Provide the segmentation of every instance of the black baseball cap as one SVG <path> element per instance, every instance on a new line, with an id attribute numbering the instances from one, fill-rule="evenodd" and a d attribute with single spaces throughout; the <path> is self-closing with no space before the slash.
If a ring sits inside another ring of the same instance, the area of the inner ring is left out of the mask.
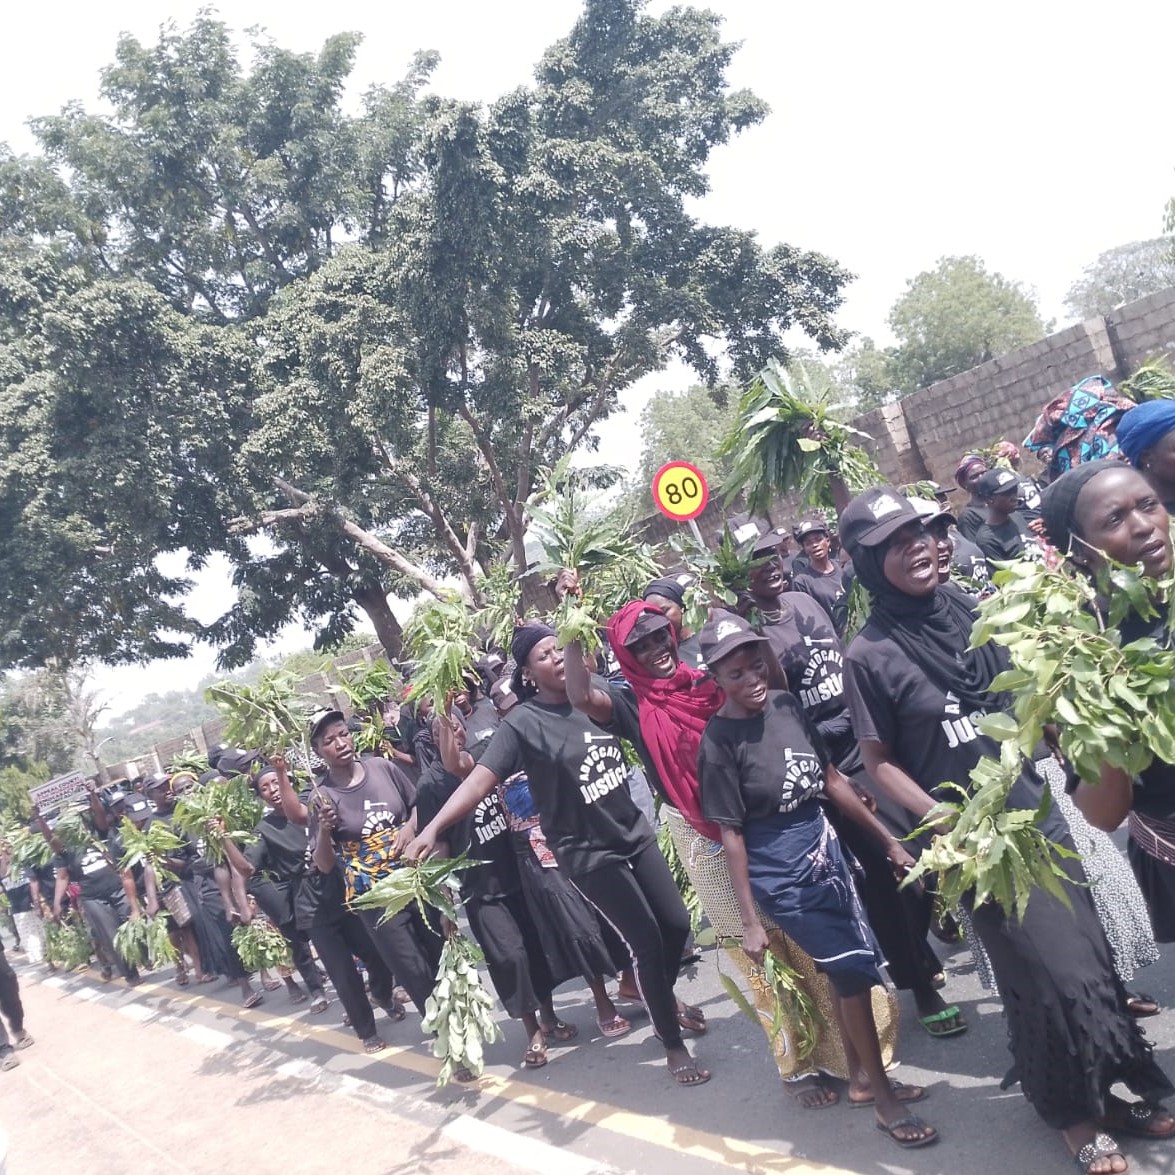
<path id="1" fill-rule="evenodd" d="M 712 669 L 716 663 L 743 646 L 762 642 L 763 638 L 741 617 L 732 613 L 722 612 L 706 623 L 699 635 L 699 640 L 702 657 L 706 665 Z"/>
<path id="2" fill-rule="evenodd" d="M 642 595 L 642 599 L 647 600 L 650 595 L 655 595 L 671 601 L 680 608 L 684 606 L 684 588 L 680 580 L 670 577 L 662 577 L 649 582 Z"/>
<path id="3" fill-rule="evenodd" d="M 668 617 L 662 612 L 656 609 L 641 612 L 629 633 L 622 643 L 629 648 L 646 637 L 669 627 L 670 623 Z"/>
<path id="4" fill-rule="evenodd" d="M 323 728 L 334 722 L 346 722 L 346 718 L 342 711 L 335 709 L 323 709 L 316 712 L 311 716 L 309 730 L 309 739 L 312 745 Z"/>
<path id="5" fill-rule="evenodd" d="M 796 540 L 800 542 L 809 534 L 818 532 L 826 535 L 830 533 L 829 527 L 823 519 L 805 519 L 794 527 L 793 533 Z"/>
<path id="6" fill-rule="evenodd" d="M 975 487 L 975 491 L 979 497 L 986 499 L 1019 489 L 1020 481 L 1018 476 L 1010 470 L 1002 468 L 990 469 L 979 478 Z"/>
<path id="7" fill-rule="evenodd" d="M 776 528 L 767 531 L 759 536 L 752 550 L 752 557 L 777 554 L 777 548 L 781 540 L 786 537 L 786 532 L 780 528 Z"/>
<path id="8" fill-rule="evenodd" d="M 913 521 L 919 521 L 921 517 L 910 501 L 891 486 L 877 486 L 864 491 L 853 499 L 840 517 L 839 532 L 842 544 L 852 556 L 856 549 L 862 547 L 874 547 L 882 544 L 899 529 Z"/>
<path id="9" fill-rule="evenodd" d="M 918 497 L 912 497 L 908 499 L 924 522 L 928 524 L 940 520 L 947 520 L 953 525 L 957 524 L 957 519 L 948 508 L 934 500 Z"/>

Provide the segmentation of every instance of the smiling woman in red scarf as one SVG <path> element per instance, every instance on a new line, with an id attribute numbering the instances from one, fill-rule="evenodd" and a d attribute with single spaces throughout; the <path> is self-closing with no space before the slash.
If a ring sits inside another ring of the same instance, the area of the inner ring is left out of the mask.
<path id="1" fill-rule="evenodd" d="M 612 615 L 607 625 L 608 639 L 624 676 L 637 698 L 640 729 L 645 747 L 664 793 L 695 830 L 715 841 L 720 839 L 718 828 L 702 818 L 697 773 L 697 757 L 704 726 L 722 703 L 723 694 L 707 675 L 684 664 L 678 658 L 675 633 L 667 617 L 660 610 L 642 601 L 633 601 Z"/>

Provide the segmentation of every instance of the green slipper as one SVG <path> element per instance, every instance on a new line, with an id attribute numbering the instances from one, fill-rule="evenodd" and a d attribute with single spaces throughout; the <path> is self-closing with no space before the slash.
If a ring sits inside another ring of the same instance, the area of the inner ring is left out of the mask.
<path id="1" fill-rule="evenodd" d="M 960 1010 L 956 1005 L 951 1005 L 940 1012 L 918 1018 L 919 1022 L 931 1037 L 947 1037 L 961 1034 L 967 1031 L 968 1025 L 962 1020 Z M 947 1022 L 957 1019 L 955 1026 L 945 1026 Z"/>

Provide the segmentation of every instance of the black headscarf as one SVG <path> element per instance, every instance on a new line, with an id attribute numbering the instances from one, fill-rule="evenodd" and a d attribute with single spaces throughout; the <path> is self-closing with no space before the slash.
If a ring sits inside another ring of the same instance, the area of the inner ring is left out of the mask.
<path id="1" fill-rule="evenodd" d="M 1042 515 L 1048 540 L 1063 555 L 1071 555 L 1078 498 L 1085 485 L 1094 477 L 1109 470 L 1121 470 L 1124 466 L 1120 460 L 1103 459 L 1080 465 L 1066 472 L 1047 487 L 1042 496 Z"/>
<path id="2" fill-rule="evenodd" d="M 939 584 L 930 595 L 918 597 L 901 592 L 888 581 L 882 569 L 888 542 L 873 547 L 854 544 L 850 552 L 857 576 L 873 598 L 869 620 L 898 645 L 938 688 L 953 694 L 970 711 L 1000 707 L 1002 696 L 989 694 L 991 681 L 1010 664 L 1005 650 L 992 641 L 975 650 L 968 650 L 976 614 L 971 597 L 951 583 Z"/>
<path id="3" fill-rule="evenodd" d="M 682 586 L 677 580 L 668 577 L 655 579 L 648 584 L 642 595 L 643 600 L 654 594 L 671 601 L 676 604 L 679 608 L 684 607 L 684 590 Z"/>
<path id="4" fill-rule="evenodd" d="M 541 622 L 528 622 L 515 630 L 511 643 L 510 658 L 516 665 L 511 681 L 512 690 L 521 701 L 534 692 L 523 684 L 522 676 L 527 658 L 536 645 L 546 638 L 557 636 L 555 629 Z"/>

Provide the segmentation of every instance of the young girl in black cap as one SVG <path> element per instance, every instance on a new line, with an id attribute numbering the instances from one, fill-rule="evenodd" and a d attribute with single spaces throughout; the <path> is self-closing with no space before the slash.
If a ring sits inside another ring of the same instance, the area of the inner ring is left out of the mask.
<path id="1" fill-rule="evenodd" d="M 863 805 L 847 779 L 836 769 L 817 731 L 790 692 L 768 689 L 770 649 L 742 618 L 724 615 L 708 623 L 701 636 L 706 663 L 726 699 L 704 731 L 698 758 L 702 811 L 718 827 L 743 921 L 743 948 L 752 959 L 761 961 L 768 939 L 757 915 L 755 902 L 808 954 L 836 989 L 834 1006 L 854 1082 L 851 1102 L 875 1105 L 878 1128 L 905 1149 L 936 1142 L 938 1132 L 903 1107 L 925 1097 L 925 1089 L 888 1082 L 871 1007 L 870 989 L 883 983 L 878 968 L 882 962 L 837 836 L 817 800 L 825 794 L 846 817 L 874 839 L 900 877 L 914 864 L 908 853 Z"/>

